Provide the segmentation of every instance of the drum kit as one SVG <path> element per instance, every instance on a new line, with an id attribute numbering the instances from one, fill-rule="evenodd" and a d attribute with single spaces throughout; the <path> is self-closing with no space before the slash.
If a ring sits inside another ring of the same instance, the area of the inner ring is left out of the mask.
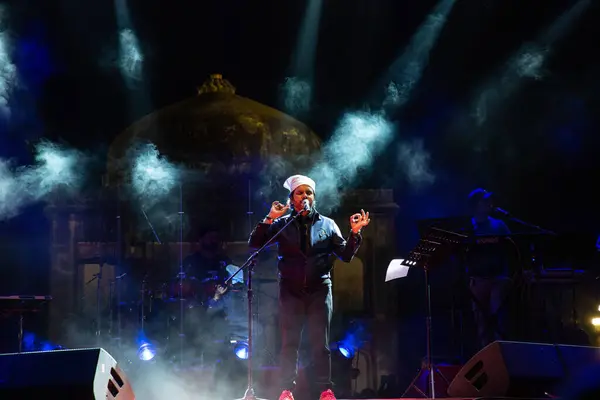
<path id="1" fill-rule="evenodd" d="M 96 302 L 95 333 L 99 342 L 108 337 L 115 346 L 126 348 L 132 343 L 139 340 L 141 332 L 145 341 L 151 342 L 158 354 L 171 360 L 189 363 L 200 362 L 200 357 L 205 364 L 213 361 L 197 353 L 199 349 L 219 343 L 224 346 L 246 340 L 248 332 L 245 324 L 247 312 L 247 288 L 244 281 L 230 282 L 224 289 L 223 284 L 216 276 L 201 277 L 191 276 L 181 273 L 166 279 L 153 279 L 147 273 L 141 280 L 125 274 L 116 277 L 110 281 L 108 307 L 104 308 L 101 304 L 101 293 L 102 266 L 99 271 L 89 283 L 96 281 Z M 212 309 L 212 300 L 218 292 L 224 291 L 223 298 L 224 309 Z M 272 352 L 267 349 L 265 344 L 265 351 L 258 349 L 258 353 L 263 353 L 266 362 L 270 362 L 273 358 Z M 276 279 L 255 279 L 255 283 L 275 283 Z M 262 326 L 259 313 L 255 311 L 254 316 L 258 326 Z M 108 320 L 101 324 L 102 319 Z M 266 294 L 267 298 L 273 297 Z"/>

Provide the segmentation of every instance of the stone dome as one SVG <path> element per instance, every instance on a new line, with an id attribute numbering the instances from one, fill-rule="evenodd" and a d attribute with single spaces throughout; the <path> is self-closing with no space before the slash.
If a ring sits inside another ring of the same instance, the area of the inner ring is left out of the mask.
<path id="1" fill-rule="evenodd" d="M 128 157 L 129 149 L 141 143 L 152 143 L 162 155 L 171 161 L 211 176 L 256 175 L 264 174 L 266 169 L 280 169 L 282 176 L 291 171 L 303 169 L 314 154 L 319 154 L 321 143 L 320 138 L 303 123 L 284 113 L 250 99 L 235 94 L 235 88 L 219 74 L 214 74 L 199 88 L 197 96 L 164 108 L 148 115 L 137 121 L 116 138 L 109 148 L 107 169 L 110 183 L 118 182 L 124 178 L 131 166 Z"/>

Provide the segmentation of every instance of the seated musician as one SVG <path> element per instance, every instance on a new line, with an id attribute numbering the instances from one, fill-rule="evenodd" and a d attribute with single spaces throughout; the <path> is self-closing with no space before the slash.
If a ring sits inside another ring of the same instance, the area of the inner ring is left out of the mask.
<path id="1" fill-rule="evenodd" d="M 188 278 L 192 277 L 202 283 L 208 283 L 221 284 L 226 280 L 229 275 L 227 271 L 227 265 L 231 264 L 231 260 L 223 253 L 223 244 L 220 232 L 218 228 L 209 226 L 201 229 L 199 233 L 198 250 L 185 258 L 183 264 L 185 273 Z"/>
<path id="2" fill-rule="evenodd" d="M 229 289 L 223 285 L 230 275 L 229 271 L 232 267 L 232 261 L 223 252 L 223 241 L 218 227 L 208 226 L 202 228 L 199 233 L 198 250 L 184 259 L 183 264 L 186 279 L 193 283 L 196 299 L 204 306 L 195 313 L 188 313 L 186 334 L 196 344 L 197 350 L 204 352 L 204 359 L 208 362 L 218 354 L 211 355 L 206 352 L 218 351 L 214 344 L 223 340 L 227 337 L 229 330 L 224 299 Z"/>
<path id="3" fill-rule="evenodd" d="M 223 251 L 223 243 L 219 229 L 215 227 L 205 227 L 200 231 L 199 240 L 199 250 L 186 257 L 183 263 L 186 277 L 195 279 L 203 289 L 199 296 L 201 301 L 210 309 L 223 308 L 223 296 L 229 289 L 223 285 L 225 281 L 239 269 L 234 265 L 232 261 Z M 243 274 L 239 273 L 231 281 L 231 285 L 243 284 Z"/>
<path id="4" fill-rule="evenodd" d="M 476 189 L 469 196 L 469 202 L 472 212 L 471 225 L 470 229 L 475 238 L 475 243 L 469 250 L 467 258 L 467 265 L 470 291 L 472 295 L 474 315 L 481 347 L 501 338 L 501 334 L 505 333 L 506 326 L 502 305 L 505 301 L 510 281 L 508 267 L 508 258 L 505 252 L 505 247 L 501 245 L 503 236 L 510 234 L 510 230 L 504 222 L 491 216 L 494 209 L 492 201 L 492 194 L 482 189 Z"/>

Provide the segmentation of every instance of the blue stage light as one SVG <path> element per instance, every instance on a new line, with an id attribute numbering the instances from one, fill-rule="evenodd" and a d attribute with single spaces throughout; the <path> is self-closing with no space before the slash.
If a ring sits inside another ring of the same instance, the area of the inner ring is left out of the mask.
<path id="1" fill-rule="evenodd" d="M 156 352 L 152 345 L 148 343 L 143 343 L 139 348 L 137 353 L 140 360 L 145 361 L 149 361 L 153 359 L 156 355 Z"/>
<path id="2" fill-rule="evenodd" d="M 355 354 L 355 350 L 353 346 L 348 345 L 342 342 L 338 342 L 338 349 L 342 356 L 348 359 L 350 359 L 354 358 Z"/>
<path id="3" fill-rule="evenodd" d="M 237 344 L 234 349 L 234 352 L 237 358 L 245 360 L 248 359 L 249 355 L 249 347 L 247 343 L 245 342 L 237 342 Z"/>

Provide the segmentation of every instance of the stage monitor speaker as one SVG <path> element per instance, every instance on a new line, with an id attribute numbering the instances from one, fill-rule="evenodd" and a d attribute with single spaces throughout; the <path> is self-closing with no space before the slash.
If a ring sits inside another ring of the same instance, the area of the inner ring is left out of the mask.
<path id="1" fill-rule="evenodd" d="M 600 348 L 579 346 L 500 341 L 496 341 L 484 348 L 469 360 L 454 378 L 448 389 L 448 396 L 453 397 L 482 397 L 486 396 L 529 397 L 546 398 L 548 393 L 552 394 L 558 385 L 567 377 L 581 368 L 600 361 Z"/>
<path id="2" fill-rule="evenodd" d="M 115 359 L 102 348 L 90 349 L 63 350 L 0 355 L 0 399 L 19 398 L 35 399 L 48 398 L 87 400 L 107 399 L 128 400 L 134 400 L 135 396 L 124 372 L 118 367 Z"/>

